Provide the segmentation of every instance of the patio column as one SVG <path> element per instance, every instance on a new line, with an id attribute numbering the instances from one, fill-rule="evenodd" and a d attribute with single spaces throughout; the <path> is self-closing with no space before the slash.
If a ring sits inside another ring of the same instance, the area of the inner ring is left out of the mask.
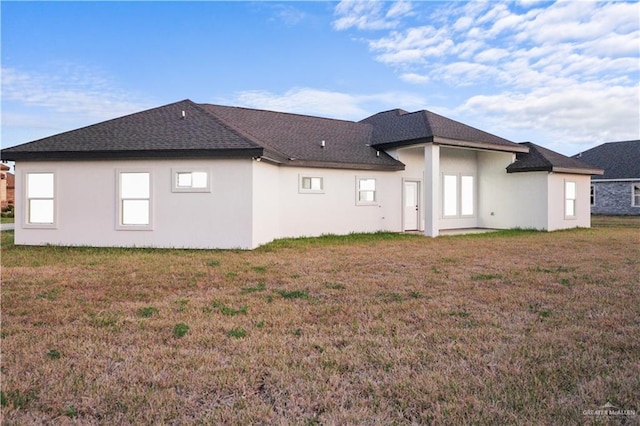
<path id="1" fill-rule="evenodd" d="M 439 177 L 440 173 L 439 169 L 440 155 L 439 146 L 434 144 L 427 144 L 424 149 L 424 200 L 425 222 L 424 232 L 425 236 L 436 237 L 439 235 L 439 219 L 438 211 Z"/>

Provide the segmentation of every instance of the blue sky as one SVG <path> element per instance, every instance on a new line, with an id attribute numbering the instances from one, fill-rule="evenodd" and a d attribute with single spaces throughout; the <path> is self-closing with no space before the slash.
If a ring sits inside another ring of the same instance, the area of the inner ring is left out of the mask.
<path id="1" fill-rule="evenodd" d="M 427 109 L 517 142 L 532 141 L 570 156 L 604 142 L 640 138 L 640 4 L 636 2 L 603 2 L 581 1 L 541 2 L 528 0 L 507 2 L 405 2 L 9 2 L 1 2 L 2 46 L 2 146 L 6 147 L 187 98 L 196 102 L 224 104 L 323 116 L 357 121 L 380 111 L 396 108 L 412 111 Z"/>

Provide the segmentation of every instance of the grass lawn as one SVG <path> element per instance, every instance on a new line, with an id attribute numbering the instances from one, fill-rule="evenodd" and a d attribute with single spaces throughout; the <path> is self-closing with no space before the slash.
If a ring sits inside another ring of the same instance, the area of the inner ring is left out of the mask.
<path id="1" fill-rule="evenodd" d="M 379 234 L 278 241 L 254 251 L 210 251 L 36 247 L 13 247 L 11 231 L 2 233 L 1 403 L 3 424 L 63 423 L 96 424 L 412 424 L 567 424 L 637 422 L 639 417 L 596 417 L 583 414 L 609 403 L 622 410 L 640 410 L 640 226 L 607 226 L 549 233 L 513 231 L 432 239 L 414 235 Z"/>
<path id="2" fill-rule="evenodd" d="M 0 223 L 14 223 L 14 218 L 12 217 L 0 217 Z"/>

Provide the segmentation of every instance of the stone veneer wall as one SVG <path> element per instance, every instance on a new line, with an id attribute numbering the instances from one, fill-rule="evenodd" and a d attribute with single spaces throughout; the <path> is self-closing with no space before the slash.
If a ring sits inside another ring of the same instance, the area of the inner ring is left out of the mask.
<path id="1" fill-rule="evenodd" d="M 635 182 L 594 182 L 595 196 L 595 204 L 591 206 L 591 214 L 635 215 L 640 215 L 640 206 L 633 206 L 632 203 L 633 186 L 640 184 L 640 180 Z"/>

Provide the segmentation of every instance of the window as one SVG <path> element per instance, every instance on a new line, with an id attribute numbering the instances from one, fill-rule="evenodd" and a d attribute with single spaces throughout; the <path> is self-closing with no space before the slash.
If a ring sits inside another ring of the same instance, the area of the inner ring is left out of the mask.
<path id="1" fill-rule="evenodd" d="M 443 183 L 444 187 L 443 206 L 443 210 L 444 216 L 457 216 L 457 175 L 445 175 Z"/>
<path id="2" fill-rule="evenodd" d="M 119 172 L 119 229 L 149 229 L 151 224 L 151 190 L 150 192 L 151 177 L 149 172 Z"/>
<path id="3" fill-rule="evenodd" d="M 474 181 L 473 176 L 461 176 L 460 194 L 461 202 L 461 209 L 460 214 L 463 216 L 470 216 L 474 214 Z"/>
<path id="4" fill-rule="evenodd" d="M 633 184 L 633 198 L 632 205 L 635 207 L 640 207 L 640 184 Z"/>
<path id="5" fill-rule="evenodd" d="M 324 193 L 323 179 L 322 177 L 318 177 L 300 176 L 299 179 L 299 193 Z"/>
<path id="6" fill-rule="evenodd" d="M 178 170 L 172 170 L 173 180 L 172 192 L 210 192 L 210 185 L 209 172 L 205 170 L 190 170 L 192 171 Z"/>
<path id="7" fill-rule="evenodd" d="M 575 217 L 576 213 L 576 183 L 572 181 L 565 181 L 565 217 Z"/>
<path id="8" fill-rule="evenodd" d="M 590 205 L 593 206 L 595 205 L 595 187 L 592 183 L 592 185 L 590 185 Z"/>
<path id="9" fill-rule="evenodd" d="M 54 173 L 50 172 L 30 172 L 26 174 L 26 198 L 27 202 L 26 209 L 26 224 L 47 227 L 51 227 L 55 225 L 55 188 Z"/>
<path id="10" fill-rule="evenodd" d="M 475 214 L 475 191 L 474 176 L 468 175 L 443 175 L 443 217 L 472 216 Z"/>
<path id="11" fill-rule="evenodd" d="M 376 190 L 376 180 L 372 178 L 357 178 L 357 205 L 375 205 L 377 201 Z"/>

